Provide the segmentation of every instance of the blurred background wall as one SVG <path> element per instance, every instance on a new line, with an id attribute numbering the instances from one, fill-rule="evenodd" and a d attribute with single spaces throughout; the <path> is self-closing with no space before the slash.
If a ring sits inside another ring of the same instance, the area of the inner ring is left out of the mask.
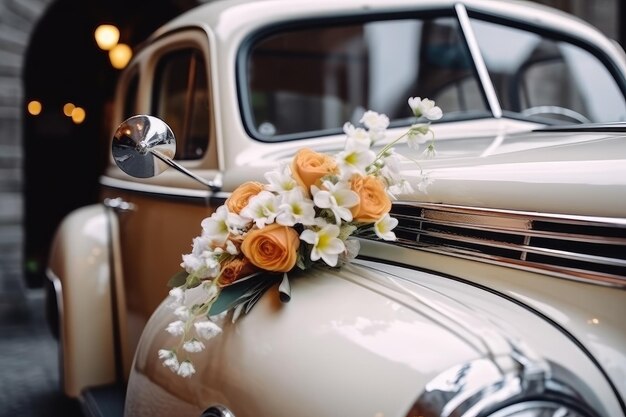
<path id="1" fill-rule="evenodd" d="M 119 42 L 134 47 L 165 21 L 198 4 L 201 0 L 166 0 L 151 2 L 136 0 L 0 0 L 0 296 L 9 297 L 20 292 L 26 286 L 36 287 L 41 285 L 46 262 L 47 252 L 53 232 L 64 215 L 75 208 L 97 201 L 97 179 L 106 161 L 108 134 L 106 122 L 119 69 L 114 68 L 107 52 L 98 48 L 93 35 L 95 28 L 106 23 L 115 25 L 119 30 Z M 542 3 L 581 17 L 623 44 L 626 40 L 626 29 L 620 23 L 626 16 L 626 7 L 618 0 L 537 0 Z"/>

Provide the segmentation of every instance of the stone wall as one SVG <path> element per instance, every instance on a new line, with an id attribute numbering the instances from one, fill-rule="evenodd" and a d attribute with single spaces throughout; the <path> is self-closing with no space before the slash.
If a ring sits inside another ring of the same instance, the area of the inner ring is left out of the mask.
<path id="1" fill-rule="evenodd" d="M 0 0 L 0 293 L 13 293 L 19 290 L 22 285 L 23 222 L 22 171 L 23 154 L 22 145 L 22 120 L 23 98 L 22 72 L 23 58 L 26 52 L 31 31 L 51 0 Z"/>

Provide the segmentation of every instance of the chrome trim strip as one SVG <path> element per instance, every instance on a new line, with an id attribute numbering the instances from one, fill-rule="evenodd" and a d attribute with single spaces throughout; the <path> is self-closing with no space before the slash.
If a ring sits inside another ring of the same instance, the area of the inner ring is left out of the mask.
<path id="1" fill-rule="evenodd" d="M 572 233 L 550 232 L 545 231 L 520 228 L 518 229 L 514 228 L 506 229 L 484 224 L 466 224 L 461 222 L 432 220 L 432 218 L 421 216 L 412 217 L 412 216 L 393 214 L 399 220 L 404 219 L 430 223 L 430 224 L 474 230 L 500 233 L 523 236 L 528 240 L 532 237 L 580 242 L 596 244 L 626 245 L 626 238 L 614 237 L 600 237 L 596 236 Z M 403 227 L 403 230 L 416 233 L 421 229 Z M 528 241 L 525 245 L 529 245 Z"/>
<path id="2" fill-rule="evenodd" d="M 502 266 L 583 282 L 616 287 L 626 289 L 626 257 L 621 256 L 620 248 L 626 249 L 626 219 L 530 212 L 428 203 L 406 202 L 396 202 L 390 213 L 401 222 L 395 231 L 400 235 L 396 243 L 400 246 Z M 582 245 L 560 249 L 541 244 L 533 239 L 562 240 Z M 595 245 L 600 244 L 606 245 L 608 253 L 586 250 L 585 244 Z M 573 226 L 586 228 L 568 233 L 566 228 Z M 437 230 L 438 226 L 458 228 L 459 230 Z M 562 264 L 560 260 L 576 261 L 582 264 Z M 491 233 L 487 236 L 474 235 L 470 231 Z M 498 253 L 497 249 L 511 251 L 510 255 Z M 529 254 L 548 257 L 543 259 L 533 259 Z M 419 237 L 438 239 L 433 242 Z M 364 238 L 373 237 L 363 233 Z M 403 231 L 410 236 L 402 236 Z"/>
<path id="3" fill-rule="evenodd" d="M 586 254 L 584 253 L 571 252 L 554 249 L 520 245 L 490 240 L 473 238 L 450 234 L 425 231 L 418 233 L 420 234 L 448 240 L 463 242 L 476 245 L 485 246 L 522 252 L 532 253 L 564 259 L 576 260 L 584 262 L 611 265 L 621 267 L 626 267 L 626 261 L 618 258 L 612 258 Z"/>
<path id="4" fill-rule="evenodd" d="M 626 228 L 626 218 L 614 217 L 584 216 L 580 215 L 549 213 L 532 212 L 528 211 L 488 208 L 445 204 L 408 201 L 395 201 L 393 206 L 413 207 L 417 209 L 430 209 L 438 211 L 446 211 L 478 215 L 486 215 L 527 218 L 533 220 L 550 221 L 556 223 L 576 224 L 585 225 L 608 226 Z"/>
<path id="5" fill-rule="evenodd" d="M 114 188 L 145 193 L 179 197 L 196 198 L 205 200 L 210 197 L 215 198 L 228 198 L 231 194 L 227 192 L 212 192 L 208 190 L 203 190 L 163 186 L 159 185 L 139 183 L 131 181 L 122 180 L 106 176 L 101 176 L 99 180 L 101 185 Z"/>
<path id="6" fill-rule="evenodd" d="M 498 119 L 502 117 L 502 110 L 489 74 L 481 53 L 465 7 L 462 3 L 458 3 L 454 6 L 469 49 L 474 62 L 485 93 L 494 118 Z"/>

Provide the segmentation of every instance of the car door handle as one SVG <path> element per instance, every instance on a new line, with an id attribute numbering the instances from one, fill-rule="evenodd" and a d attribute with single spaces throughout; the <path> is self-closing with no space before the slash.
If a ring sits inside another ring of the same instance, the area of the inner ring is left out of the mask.
<path id="1" fill-rule="evenodd" d="M 126 201 L 119 197 L 116 198 L 104 198 L 103 204 L 107 207 L 112 209 L 117 212 L 121 212 L 121 213 L 125 212 L 136 211 L 136 205 L 132 203 Z"/>

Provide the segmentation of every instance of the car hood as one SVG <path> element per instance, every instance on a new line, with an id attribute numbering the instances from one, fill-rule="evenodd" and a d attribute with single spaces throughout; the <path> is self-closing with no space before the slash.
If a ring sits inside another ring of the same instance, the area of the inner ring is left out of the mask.
<path id="1" fill-rule="evenodd" d="M 463 205 L 479 207 L 595 216 L 626 217 L 626 137 L 621 134 L 553 132 L 532 132 L 530 133 L 458 139 L 443 139 L 436 142 L 437 158 L 416 163 L 403 163 L 403 172 L 409 181 L 421 189 L 416 195 L 403 195 L 400 199 Z M 409 152 L 405 149 L 399 152 Z"/>
<path id="2" fill-rule="evenodd" d="M 156 398 L 160 399 L 159 410 L 162 415 L 198 415 L 207 407 L 216 403 L 226 405 L 238 416 L 272 415 L 277 416 L 297 415 L 303 417 L 325 415 L 361 416 L 377 409 L 383 415 L 404 415 L 428 384 L 444 371 L 478 360 L 493 361 L 502 372 L 517 366 L 511 359 L 513 349 L 518 353 L 530 350 L 516 341 L 522 340 L 516 329 L 533 329 L 526 341 L 546 343 L 554 359 L 574 360 L 591 377 L 595 373 L 579 350 L 551 325 L 525 309 L 495 294 L 426 272 L 361 261 L 339 269 L 317 268 L 291 279 L 292 301 L 281 304 L 275 287 L 270 289 L 249 314 L 232 324 L 232 314 L 218 319 L 224 332 L 206 343 L 206 350 L 192 356 L 198 372 L 190 379 L 183 379 L 171 373 L 157 358 L 159 349 L 176 345 L 179 340 L 163 330 L 176 319 L 167 299 L 157 310 L 144 330 L 135 358 L 129 382 L 126 407 L 126 415 L 147 415 Z M 188 304 L 196 303 L 204 290 L 199 287 L 189 292 Z"/>

